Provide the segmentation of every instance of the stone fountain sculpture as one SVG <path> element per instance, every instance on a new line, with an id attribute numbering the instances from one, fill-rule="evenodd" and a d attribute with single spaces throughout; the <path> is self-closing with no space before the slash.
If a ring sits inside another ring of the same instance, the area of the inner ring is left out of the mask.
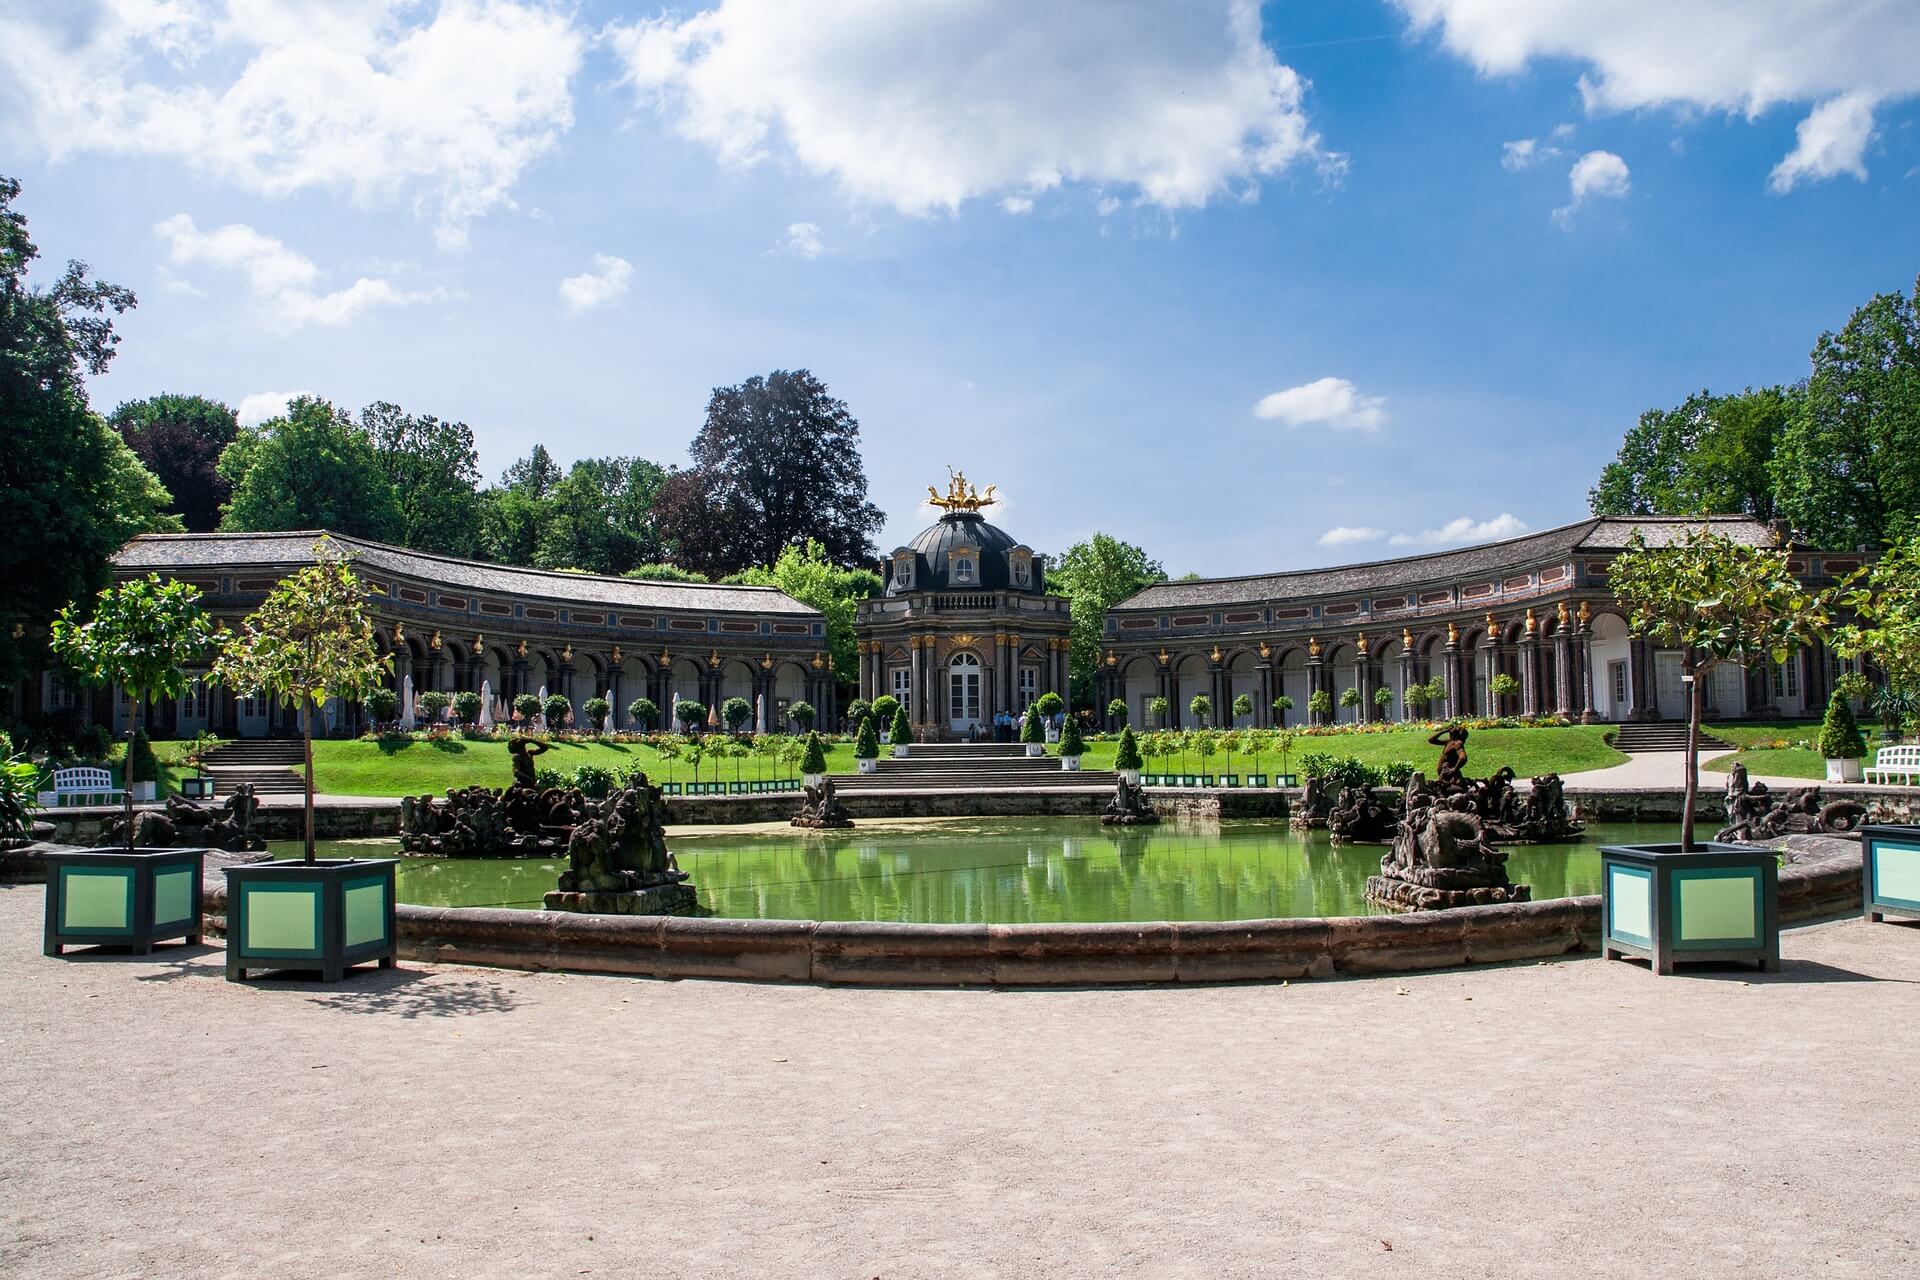
<path id="1" fill-rule="evenodd" d="M 135 814 L 134 846 L 153 848 L 205 848 L 237 853 L 264 851 L 267 845 L 252 829 L 260 805 L 251 783 L 238 784 L 220 808 L 199 804 L 178 796 L 168 796 L 163 811 L 143 811 Z M 95 847 L 127 847 L 124 817 L 115 817 L 107 826 Z"/>
<path id="2" fill-rule="evenodd" d="M 851 829 L 855 824 L 838 800 L 835 785 L 830 777 L 823 776 L 817 785 L 809 785 L 804 788 L 805 796 L 801 810 L 791 821 L 791 826 L 809 829 Z"/>
<path id="3" fill-rule="evenodd" d="M 667 848 L 664 833 L 666 807 L 660 790 L 649 785 L 644 775 L 635 774 L 630 783 L 588 807 L 588 815 L 573 828 L 568 841 L 569 868 L 560 874 L 558 888 L 544 895 L 546 909 L 603 914 L 689 914 L 698 910 L 696 892 Z"/>
<path id="4" fill-rule="evenodd" d="M 1489 842 L 1486 824 L 1474 810 L 1474 799 L 1465 793 L 1442 795 L 1417 773 L 1407 788 L 1407 812 L 1400 822 L 1391 851 L 1382 858 L 1380 874 L 1367 879 L 1366 894 L 1368 900 L 1393 911 L 1407 911 L 1531 901 L 1530 886 L 1512 883 L 1505 868 L 1507 854 Z"/>
<path id="5" fill-rule="evenodd" d="M 1129 782 L 1124 776 L 1116 780 L 1116 790 L 1101 819 L 1102 824 L 1125 826 L 1157 824 L 1160 820 L 1159 814 L 1146 799 L 1144 789 L 1141 785 Z"/>
<path id="6" fill-rule="evenodd" d="M 1398 796 L 1392 803 L 1381 800 L 1371 786 L 1349 786 L 1341 789 L 1338 799 L 1328 814 L 1327 823 L 1331 839 L 1336 843 L 1385 843 L 1392 840 L 1399 824 L 1402 806 Z"/>
<path id="7" fill-rule="evenodd" d="M 1725 794 L 1727 826 L 1715 835 L 1716 842 L 1754 842 L 1786 835 L 1847 833 L 1855 830 L 1868 816 L 1865 806 L 1849 800 L 1823 802 L 1820 787 L 1795 788 L 1777 795 L 1764 783 L 1750 783 L 1747 767 L 1736 761 L 1731 768 Z"/>

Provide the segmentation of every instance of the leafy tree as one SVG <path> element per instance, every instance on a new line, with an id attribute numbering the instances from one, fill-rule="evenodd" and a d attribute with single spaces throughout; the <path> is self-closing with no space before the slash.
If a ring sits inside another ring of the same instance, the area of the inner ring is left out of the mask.
<path id="1" fill-rule="evenodd" d="M 1768 387 L 1720 397 L 1701 390 L 1673 409 L 1649 409 L 1628 432 L 1617 457 L 1603 469 L 1599 483 L 1590 492 L 1590 506 L 1596 515 L 1673 515 L 1742 512 L 1766 521 L 1775 515 L 1774 484 L 1770 469 L 1776 442 L 1797 407 L 1797 389 Z"/>
<path id="2" fill-rule="evenodd" d="M 1147 709 L 1162 728 L 1166 726 L 1167 718 L 1170 712 L 1170 702 L 1165 696 L 1156 696 L 1148 700 Z"/>
<path id="3" fill-rule="evenodd" d="M 1190 700 L 1189 711 L 1202 728 L 1206 727 L 1213 713 L 1211 698 L 1203 694 L 1197 694 Z"/>
<path id="4" fill-rule="evenodd" d="M 612 705 L 604 696 L 594 696 L 584 701 L 581 709 L 586 716 L 593 732 L 597 734 L 604 731 L 607 720 L 612 710 Z"/>
<path id="5" fill-rule="evenodd" d="M 1713 668 L 1724 662 L 1744 663 L 1766 657 L 1779 664 L 1792 650 L 1817 638 L 1827 626 L 1827 601 L 1809 595 L 1789 568 L 1784 551 L 1746 545 L 1722 534 L 1696 528 L 1677 544 L 1648 548 L 1636 534 L 1609 568 L 1609 580 L 1616 598 L 1630 610 L 1631 628 L 1663 645 L 1680 649 L 1689 696 L 1682 848 L 1691 850 L 1698 785 L 1698 738 L 1704 683 Z"/>
<path id="6" fill-rule="evenodd" d="M 1383 686 L 1374 691 L 1372 700 L 1377 707 L 1381 709 L 1382 713 L 1386 713 L 1391 706 L 1394 698 L 1393 689 Z"/>
<path id="7" fill-rule="evenodd" d="M 1867 746 L 1845 693 L 1836 688 L 1830 697 L 1818 738 L 1818 747 L 1824 759 L 1859 759 L 1867 753 Z"/>
<path id="8" fill-rule="evenodd" d="M 453 701 L 446 691 L 429 689 L 423 692 L 418 696 L 417 700 L 429 723 L 438 723 Z"/>
<path id="9" fill-rule="evenodd" d="M 1125 726 L 1122 730 L 1115 756 L 1115 769 L 1120 770 L 1137 770 L 1144 767 L 1137 740 L 1134 735 L 1131 726 Z"/>
<path id="10" fill-rule="evenodd" d="M 1494 715 L 1501 714 L 1504 709 L 1505 700 L 1519 693 L 1521 688 L 1519 680 L 1509 673 L 1501 672 L 1491 677 L 1488 683 L 1488 691 L 1492 695 Z"/>
<path id="11" fill-rule="evenodd" d="M 895 714 L 900 708 L 900 701 L 891 694 L 881 694 L 871 702 L 871 711 L 878 723 L 890 726 Z"/>
<path id="12" fill-rule="evenodd" d="M 877 759 L 879 752 L 879 743 L 873 715 L 866 715 L 861 718 L 856 734 L 854 757 L 861 760 Z"/>
<path id="13" fill-rule="evenodd" d="M 1041 694 L 1035 699 L 1034 706 L 1041 716 L 1050 718 L 1061 713 L 1065 706 L 1065 702 L 1057 692 L 1050 690 Z"/>
<path id="14" fill-rule="evenodd" d="M 651 699 L 640 697 L 630 702 L 627 708 L 630 720 L 636 723 L 644 731 L 651 731 L 658 721 L 659 709 Z"/>
<path id="15" fill-rule="evenodd" d="M 622 576 L 635 579 L 672 582 L 705 583 L 712 581 L 707 575 L 683 569 L 668 563 L 655 562 L 637 566 L 625 572 Z"/>
<path id="16" fill-rule="evenodd" d="M 868 713 L 870 705 L 866 700 L 856 697 L 849 702 L 845 711 L 846 723 L 856 725 L 858 720 Z"/>
<path id="17" fill-rule="evenodd" d="M 551 732 L 557 732 L 568 722 L 573 710 L 570 698 L 561 694 L 549 694 L 540 705 L 547 729 Z"/>
<path id="18" fill-rule="evenodd" d="M 599 575 L 621 575 L 660 558 L 663 546 L 654 526 L 652 505 L 667 472 L 657 464 L 639 457 L 609 457 L 576 461 L 570 472 L 545 495 L 532 564 L 549 569 L 571 565 Z"/>
<path id="19" fill-rule="evenodd" d="M 531 723 L 541 712 L 540 698 L 534 693 L 522 693 L 514 698 L 512 705 L 515 712 L 523 722 Z"/>
<path id="20" fill-rule="evenodd" d="M 1333 709 L 1332 697 L 1329 691 L 1325 689 L 1314 690 L 1309 699 L 1309 708 L 1310 714 L 1322 722 L 1331 716 Z"/>
<path id="21" fill-rule="evenodd" d="M 890 740 L 895 745 L 911 744 L 915 739 L 913 731 L 904 707 L 896 704 L 890 724 Z"/>
<path id="22" fill-rule="evenodd" d="M 217 528 L 221 506 L 229 500 L 231 486 L 217 471 L 221 452 L 236 438 L 239 428 L 234 411 L 222 402 L 195 395 L 166 394 L 120 403 L 108 421 L 133 453 L 171 494 L 171 508 L 187 531 L 202 532 Z"/>
<path id="23" fill-rule="evenodd" d="M 106 686 L 117 684 L 127 691 L 133 710 L 128 727 L 125 823 L 129 850 L 134 842 L 132 787 L 144 737 L 142 721 L 153 697 L 180 697 L 193 681 L 187 669 L 205 663 L 212 651 L 213 627 L 199 606 L 201 592 L 193 586 L 152 574 L 100 591 L 86 620 L 72 605 L 62 610 L 52 623 L 51 648 L 84 683 Z"/>
<path id="24" fill-rule="evenodd" d="M 669 478 L 661 490 L 660 528 L 684 565 L 717 575 L 775 563 L 785 549 L 806 539 L 818 539 L 829 562 L 844 567 L 864 566 L 876 559 L 872 538 L 884 521 L 883 513 L 869 501 L 857 420 L 814 374 L 803 370 L 779 371 L 713 390 L 704 424 L 689 448 L 692 467 Z"/>
<path id="25" fill-rule="evenodd" d="M 1283 723 L 1287 712 L 1293 708 L 1295 704 L 1293 699 L 1289 695 L 1282 694 L 1273 699 L 1272 708 Z"/>
<path id="26" fill-rule="evenodd" d="M 134 533 L 180 526 L 165 514 L 169 501 L 164 488 L 88 406 L 84 379 L 106 372 L 118 342 L 112 317 L 135 305 L 131 291 L 90 278 L 86 264 L 72 261 L 49 287 L 33 287 L 26 276 L 38 252 L 17 204 L 19 182 L 0 176 L 0 422 L 6 425 L 6 448 L 0 451 L 0 527 L 6 530 L 0 558 L 0 685 L 14 682 L 39 668 L 45 660 L 49 625 L 62 605 L 91 597 L 109 581 L 109 557 Z"/>
<path id="27" fill-rule="evenodd" d="M 752 716 L 753 710 L 752 706 L 745 698 L 736 696 L 726 699 L 721 706 L 721 718 L 731 733 L 739 733 Z"/>
<path id="28" fill-rule="evenodd" d="M 220 527 L 236 531 L 321 529 L 395 543 L 405 534 L 403 517 L 379 457 L 367 435 L 350 417 L 323 400 L 300 396 L 290 403 L 286 414 L 241 432 L 221 457 L 219 470 L 233 490 Z"/>
<path id="29" fill-rule="evenodd" d="M 1138 547 L 1103 533 L 1096 533 L 1087 541 L 1071 545 L 1047 571 L 1048 587 L 1070 601 L 1072 627 L 1069 652 L 1070 690 L 1079 705 L 1093 700 L 1093 686 L 1100 660 L 1103 620 L 1108 610 L 1152 583 L 1166 580 L 1164 568 Z"/>
<path id="30" fill-rule="evenodd" d="M 823 743 L 817 733 L 809 731 L 806 737 L 805 751 L 800 764 L 802 773 L 812 775 L 824 774 L 826 767 L 826 758 Z"/>
<path id="31" fill-rule="evenodd" d="M 214 678 L 229 689 L 278 697 L 299 707 L 304 759 L 304 860 L 314 861 L 314 800 L 311 731 L 313 707 L 331 698 L 356 699 L 377 684 L 391 661 L 375 647 L 372 619 L 364 608 L 365 590 L 345 558 L 335 553 L 323 537 L 314 548 L 314 563 L 283 579 L 229 637 L 213 669 Z"/>
<path id="32" fill-rule="evenodd" d="M 1107 708 L 1107 713 L 1110 718 L 1124 726 L 1127 722 L 1129 717 L 1129 708 L 1124 698 L 1117 697 L 1109 701 Z"/>
<path id="33" fill-rule="evenodd" d="M 377 725 L 392 723 L 397 717 L 399 709 L 399 696 L 391 689 L 384 686 L 377 686 L 369 691 L 363 702 L 369 721 Z"/>
<path id="34" fill-rule="evenodd" d="M 800 602 L 824 614 L 829 654 L 835 673 L 845 679 L 858 672 L 854 621 L 860 601 L 880 595 L 883 585 L 879 575 L 870 570 L 842 568 L 832 561 L 823 543 L 809 538 L 803 546 L 786 546 L 772 565 L 748 569 L 725 579 L 728 583 L 775 587 Z"/>
<path id="35" fill-rule="evenodd" d="M 1234 697 L 1231 708 L 1233 716 L 1237 718 L 1252 716 L 1253 711 L 1253 701 L 1250 695 L 1241 694 Z"/>
<path id="36" fill-rule="evenodd" d="M 788 718 L 803 731 L 811 731 L 817 714 L 812 704 L 804 700 L 796 700 L 787 707 Z"/>
<path id="37" fill-rule="evenodd" d="M 410 414 L 391 402 L 376 402 L 362 410 L 359 421 L 393 496 L 399 514 L 398 539 L 403 545 L 422 551 L 461 556 L 473 556 L 482 546 L 477 488 L 480 476 L 474 434 L 466 424 Z"/>
<path id="38" fill-rule="evenodd" d="M 691 734 L 706 721 L 707 711 L 706 707 L 698 701 L 683 698 L 675 703 L 674 712 L 676 721 L 682 726 L 682 731 Z"/>
<path id="39" fill-rule="evenodd" d="M 452 695 L 450 704 L 456 718 L 465 726 L 472 727 L 478 722 L 483 706 L 479 693 L 469 690 L 463 690 Z"/>
<path id="40" fill-rule="evenodd" d="M 1851 574 L 1838 588 L 1839 601 L 1852 620 L 1834 631 L 1834 648 L 1848 657 L 1866 657 L 1884 673 L 1891 690 L 1908 695 L 1920 693 L 1920 530 L 1895 541 L 1875 562 Z"/>
<path id="41" fill-rule="evenodd" d="M 1896 293 L 1877 295 L 1854 312 L 1840 333 L 1823 333 L 1812 351 L 1812 370 L 1804 395 L 1781 436 L 1771 465 L 1781 514 L 1807 538 L 1820 547 L 1879 546 L 1920 514 L 1920 315 L 1914 298 Z"/>

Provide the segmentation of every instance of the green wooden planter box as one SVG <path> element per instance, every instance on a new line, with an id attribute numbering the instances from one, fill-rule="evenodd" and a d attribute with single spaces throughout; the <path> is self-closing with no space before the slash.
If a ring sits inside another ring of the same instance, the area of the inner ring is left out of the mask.
<path id="1" fill-rule="evenodd" d="M 314 970 L 327 982 L 340 981 L 348 967 L 371 960 L 388 969 L 395 963 L 395 859 L 323 859 L 310 863 L 293 859 L 227 867 L 227 979 L 242 982 L 250 970 Z"/>
<path id="2" fill-rule="evenodd" d="M 1649 960 L 1657 974 L 1671 974 L 1677 962 L 1753 961 L 1764 972 L 1779 969 L 1778 855 L 1773 850 L 1704 842 L 1691 852 L 1681 852 L 1679 844 L 1602 847 L 1602 949 L 1604 958 L 1637 957 Z"/>
<path id="3" fill-rule="evenodd" d="M 203 849 L 69 850 L 44 854 L 48 871 L 43 949 L 47 957 L 61 956 L 64 947 L 78 945 L 126 948 L 134 955 L 150 955 L 155 942 L 179 937 L 194 945 L 201 941 Z"/>
<path id="4" fill-rule="evenodd" d="M 1876 922 L 1891 918 L 1920 920 L 1920 825 L 1865 825 L 1860 830 L 1863 854 L 1863 907 L 1869 919 Z"/>

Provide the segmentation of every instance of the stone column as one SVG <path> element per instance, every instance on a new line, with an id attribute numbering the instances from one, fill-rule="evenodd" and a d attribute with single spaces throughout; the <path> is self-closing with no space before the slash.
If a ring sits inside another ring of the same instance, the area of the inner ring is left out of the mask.
<path id="1" fill-rule="evenodd" d="M 1589 623 L 1583 621 L 1576 624 L 1577 632 L 1571 648 L 1576 669 L 1573 675 L 1573 708 L 1583 723 L 1594 723 L 1592 640 Z"/>
<path id="2" fill-rule="evenodd" d="M 1539 667 L 1540 650 L 1537 635 L 1529 629 L 1518 644 L 1521 686 L 1521 714 L 1527 716 L 1540 715 L 1543 700 L 1541 686 L 1541 673 Z"/>
<path id="3" fill-rule="evenodd" d="M 1555 662 L 1554 710 L 1557 714 L 1570 716 L 1575 713 L 1573 691 L 1575 673 L 1571 668 L 1574 646 L 1568 635 L 1568 624 L 1563 624 L 1557 629 L 1553 639 Z"/>
<path id="4" fill-rule="evenodd" d="M 1278 695 L 1274 687 L 1272 662 L 1270 658 L 1264 658 L 1257 662 L 1256 669 L 1258 680 L 1253 724 L 1260 728 L 1271 728 L 1275 726 L 1275 717 L 1271 704 Z"/>
<path id="5" fill-rule="evenodd" d="M 1365 723 L 1376 718 L 1377 712 L 1372 700 L 1372 694 L 1375 687 L 1374 662 L 1370 645 L 1365 648 L 1360 648 L 1365 642 L 1363 637 L 1356 640 L 1355 686 L 1361 700 L 1356 710 L 1356 722 Z"/>
<path id="6" fill-rule="evenodd" d="M 1443 664 L 1446 688 L 1442 709 L 1447 717 L 1463 715 L 1468 704 L 1468 690 L 1470 682 L 1469 660 L 1451 631 L 1443 652 Z"/>
<path id="7" fill-rule="evenodd" d="M 1311 706 L 1314 694 L 1327 689 L 1327 681 L 1324 660 L 1319 650 L 1319 646 L 1315 643 L 1310 646 L 1309 655 L 1304 664 L 1308 675 L 1308 699 L 1309 705 L 1307 721 L 1310 725 L 1318 725 L 1327 723 L 1333 714 L 1337 714 L 1337 705 L 1327 717 L 1313 712 Z"/>
<path id="8" fill-rule="evenodd" d="M 626 721 L 625 704 L 623 685 L 623 672 L 621 667 L 610 665 L 609 684 L 611 705 L 607 722 L 610 729 L 618 731 Z"/>
<path id="9" fill-rule="evenodd" d="M 1405 697 L 1405 691 L 1410 685 L 1421 682 L 1416 679 L 1416 658 L 1411 646 L 1403 643 L 1398 659 L 1401 696 L 1399 703 L 1398 718 L 1403 720 L 1408 718 L 1409 714 Z"/>

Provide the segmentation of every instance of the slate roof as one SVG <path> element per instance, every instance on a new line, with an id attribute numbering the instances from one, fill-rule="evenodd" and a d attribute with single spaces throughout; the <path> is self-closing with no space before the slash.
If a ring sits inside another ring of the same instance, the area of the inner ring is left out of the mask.
<path id="1" fill-rule="evenodd" d="M 916 536 L 907 546 L 917 555 L 912 588 L 899 586 L 893 579 L 891 558 L 886 559 L 887 595 L 899 595 L 911 591 L 946 590 L 986 591 L 1005 589 L 1040 594 L 1042 586 L 1039 557 L 1035 557 L 1035 571 L 1027 587 L 1013 585 L 1007 552 L 1020 545 L 1011 535 L 974 512 L 952 512 Z M 980 550 L 977 582 L 953 583 L 949 581 L 949 552 L 965 544 Z"/>
<path id="2" fill-rule="evenodd" d="M 819 613 L 775 588 L 647 581 L 504 566 L 421 552 L 354 537 L 325 534 L 359 564 L 380 571 L 462 591 L 487 592 L 533 600 L 651 610 L 821 617 Z M 146 534 L 132 540 L 114 556 L 114 565 L 127 570 L 292 569 L 312 562 L 311 546 L 324 531 L 290 531 L 267 533 Z"/>
<path id="3" fill-rule="evenodd" d="M 1688 530 L 1706 526 L 1750 545 L 1775 546 L 1776 534 L 1765 522 L 1746 516 L 1709 516 L 1690 518 L 1650 517 L 1597 517 L 1522 536 L 1481 545 L 1353 565 L 1255 575 L 1153 584 L 1113 607 L 1116 611 L 1149 610 L 1273 602 L 1411 588 L 1432 584 L 1478 581 L 1570 560 L 1575 554 L 1604 553 L 1622 550 L 1636 531 L 1649 546 L 1664 546 L 1679 540 Z"/>

